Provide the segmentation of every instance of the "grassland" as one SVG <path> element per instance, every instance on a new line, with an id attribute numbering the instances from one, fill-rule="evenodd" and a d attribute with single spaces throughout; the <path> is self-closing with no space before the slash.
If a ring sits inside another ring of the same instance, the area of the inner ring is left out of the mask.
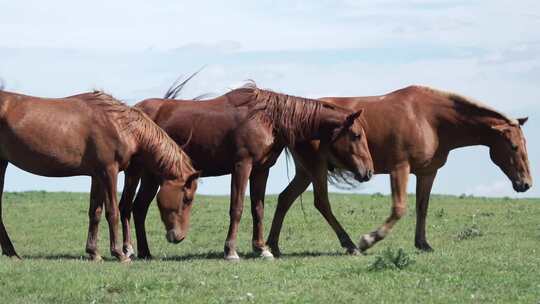
<path id="1" fill-rule="evenodd" d="M 88 193 L 60 193 L 26 192 L 4 194 L 4 220 L 16 248 L 25 260 L 19 262 L 0 257 L 0 303 L 249 303 L 538 303 L 540 299 L 540 199 L 517 200 L 443 196 L 433 196 L 428 223 L 428 238 L 436 251 L 428 254 L 416 252 L 413 245 L 414 229 L 414 197 L 410 197 L 409 213 L 395 228 L 394 233 L 363 256 L 354 257 L 345 255 L 332 231 L 313 207 L 311 194 L 303 194 L 303 209 L 297 202 L 285 222 L 281 245 L 284 256 L 279 260 L 265 261 L 250 257 L 251 219 L 248 205 L 245 210 L 239 238 L 240 253 L 244 259 L 239 264 L 222 261 L 222 249 L 228 223 L 228 198 L 222 197 L 198 196 L 193 212 L 191 233 L 183 243 L 174 246 L 165 241 L 163 228 L 154 205 L 147 223 L 150 245 L 156 260 L 150 261 L 135 261 L 129 265 L 121 265 L 109 259 L 101 264 L 85 261 L 84 247 L 87 229 Z M 378 195 L 347 195 L 335 194 L 331 196 L 335 213 L 354 239 L 378 226 L 388 214 L 390 198 Z M 370 265 L 388 248 L 392 250 L 402 248 L 413 262 L 403 269 L 369 270 Z M 99 249 L 108 257 L 108 237 L 106 221 L 102 220 Z M 276 203 L 276 196 L 267 197 L 267 231 Z"/>

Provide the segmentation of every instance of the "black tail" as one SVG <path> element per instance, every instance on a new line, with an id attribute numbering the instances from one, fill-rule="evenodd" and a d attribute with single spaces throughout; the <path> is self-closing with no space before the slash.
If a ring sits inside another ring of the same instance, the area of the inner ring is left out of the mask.
<path id="1" fill-rule="evenodd" d="M 179 77 L 167 91 L 165 95 L 164 94 L 164 99 L 176 99 L 180 94 L 186 84 L 200 72 L 207 66 L 204 66 L 200 68 L 200 69 L 184 80 L 182 82 L 182 76 Z"/>

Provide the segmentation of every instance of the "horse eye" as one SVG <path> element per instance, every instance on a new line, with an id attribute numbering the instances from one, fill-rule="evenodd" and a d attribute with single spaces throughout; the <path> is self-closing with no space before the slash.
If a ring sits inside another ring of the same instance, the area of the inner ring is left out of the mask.
<path id="1" fill-rule="evenodd" d="M 351 134 L 353 139 L 355 140 L 360 139 L 362 135 L 360 134 L 359 134 L 352 132 L 352 134 Z"/>
<path id="2" fill-rule="evenodd" d="M 511 150 L 517 151 L 518 147 L 516 144 L 512 144 L 511 148 L 513 149 Z"/>

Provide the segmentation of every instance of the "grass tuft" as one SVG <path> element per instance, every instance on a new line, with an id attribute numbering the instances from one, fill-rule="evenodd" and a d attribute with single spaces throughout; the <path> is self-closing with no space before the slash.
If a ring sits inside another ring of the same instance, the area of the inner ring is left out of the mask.
<path id="1" fill-rule="evenodd" d="M 368 266 L 369 271 L 395 270 L 401 270 L 406 268 L 411 265 L 415 262 L 410 256 L 409 254 L 405 252 L 403 248 L 399 248 L 396 252 L 390 248 L 386 248 L 383 253 L 375 257 L 375 261 Z"/>
<path id="2" fill-rule="evenodd" d="M 457 234 L 456 238 L 461 241 L 462 240 L 467 240 L 479 237 L 483 235 L 482 231 L 479 228 L 476 224 L 474 224 L 471 226 L 466 228 L 462 231 Z"/>

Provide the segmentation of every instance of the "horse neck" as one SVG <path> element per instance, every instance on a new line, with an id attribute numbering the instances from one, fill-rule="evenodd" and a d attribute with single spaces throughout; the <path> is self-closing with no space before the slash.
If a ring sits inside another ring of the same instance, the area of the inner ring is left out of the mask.
<path id="1" fill-rule="evenodd" d="M 445 115 L 439 122 L 439 126 L 445 126 L 441 132 L 440 141 L 451 150 L 462 147 L 480 145 L 487 146 L 489 147 L 494 137 L 493 134 L 492 126 L 505 123 L 505 120 L 495 115 L 489 115 L 489 113 L 476 114 L 470 113 L 463 113 L 456 110 L 455 112 L 450 115 Z"/>

